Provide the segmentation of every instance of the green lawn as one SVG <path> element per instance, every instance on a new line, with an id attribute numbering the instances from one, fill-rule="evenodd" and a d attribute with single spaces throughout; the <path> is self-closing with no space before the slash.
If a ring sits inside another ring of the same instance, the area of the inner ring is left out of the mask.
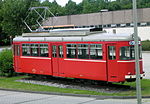
<path id="1" fill-rule="evenodd" d="M 98 95 L 113 96 L 134 96 L 136 95 L 136 91 L 134 90 L 129 91 L 125 91 L 121 93 L 102 93 L 94 91 L 81 90 L 71 89 L 62 88 L 52 87 L 41 85 L 28 84 L 26 83 L 18 82 L 14 81 L 22 78 L 26 78 L 28 76 L 20 76 L 16 77 L 6 78 L 0 77 L 0 88 L 11 89 L 19 90 L 32 91 L 36 91 L 51 92 L 67 93 L 77 94 L 81 94 L 94 95 Z M 142 95 L 145 96 L 150 96 L 150 80 L 144 79 L 141 81 L 142 85 Z M 126 83 L 123 85 L 129 85 L 133 87 L 135 87 L 135 82 L 129 82 L 131 83 Z"/>

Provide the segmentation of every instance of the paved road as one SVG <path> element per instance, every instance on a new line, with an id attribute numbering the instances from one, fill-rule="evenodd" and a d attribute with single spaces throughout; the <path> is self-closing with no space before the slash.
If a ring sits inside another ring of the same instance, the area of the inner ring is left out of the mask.
<path id="1" fill-rule="evenodd" d="M 100 99 L 85 97 L 77 97 L 67 96 L 51 95 L 40 94 L 30 93 L 19 92 L 11 91 L 6 91 L 0 90 L 0 104 L 137 104 L 136 99 Z M 143 99 L 143 104 L 150 104 L 150 99 Z"/>
<path id="2" fill-rule="evenodd" d="M 150 79 L 150 52 L 145 52 L 141 55 L 143 55 L 143 66 L 146 76 L 145 77 L 146 79 Z"/>
<path id="3" fill-rule="evenodd" d="M 12 49 L 9 47 L 0 47 L 0 52 L 4 49 Z"/>

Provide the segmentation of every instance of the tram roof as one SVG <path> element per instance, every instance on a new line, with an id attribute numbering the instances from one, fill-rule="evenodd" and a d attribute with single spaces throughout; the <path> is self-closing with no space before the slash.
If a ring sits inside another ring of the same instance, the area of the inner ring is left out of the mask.
<path id="1" fill-rule="evenodd" d="M 57 37 L 22 37 L 22 36 L 14 38 L 13 41 L 19 42 L 20 40 L 20 42 L 23 41 L 30 41 L 28 42 L 36 41 L 34 42 L 39 41 L 128 41 L 133 40 L 133 39 L 132 35 L 126 34 L 115 34 L 105 33 L 101 33 L 99 34 L 94 34 L 86 36 L 71 36 L 59 37 L 61 36 Z"/>
<path id="2" fill-rule="evenodd" d="M 73 41 L 128 41 L 133 40 L 133 35 L 131 34 L 119 34 L 107 33 L 103 31 L 99 31 L 99 29 L 91 28 L 93 29 L 85 28 L 83 29 L 60 29 L 52 30 L 48 32 L 37 32 L 27 33 L 23 33 L 22 36 L 14 38 L 13 41 L 19 42 L 23 41 L 32 42 L 32 41 L 34 42 L 39 41 L 43 42 L 44 41 L 68 41 L 66 42 Z"/>

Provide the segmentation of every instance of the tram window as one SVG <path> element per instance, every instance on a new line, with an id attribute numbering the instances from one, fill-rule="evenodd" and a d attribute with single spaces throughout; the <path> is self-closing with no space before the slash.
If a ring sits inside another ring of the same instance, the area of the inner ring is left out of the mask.
<path id="1" fill-rule="evenodd" d="M 81 59 L 89 59 L 89 55 L 88 44 L 79 44 L 78 47 L 78 58 Z"/>
<path id="2" fill-rule="evenodd" d="M 30 54 L 30 44 L 22 44 L 22 55 L 25 56 L 30 56 L 31 52 Z"/>
<path id="3" fill-rule="evenodd" d="M 139 46 L 139 58 L 142 59 L 142 46 Z"/>
<path id="4" fill-rule="evenodd" d="M 111 60 L 115 60 L 116 58 L 116 51 L 115 46 L 108 46 L 109 59 Z"/>
<path id="5" fill-rule="evenodd" d="M 77 45 L 75 44 L 67 44 L 67 58 L 77 58 Z"/>
<path id="6" fill-rule="evenodd" d="M 52 55 L 53 57 L 57 57 L 57 48 L 54 44 L 52 47 Z"/>
<path id="7" fill-rule="evenodd" d="M 75 44 L 67 44 L 67 58 L 77 58 L 77 45 Z"/>
<path id="8" fill-rule="evenodd" d="M 40 44 L 40 57 L 49 57 L 48 46 L 48 44 Z"/>
<path id="9" fill-rule="evenodd" d="M 16 55 L 19 56 L 20 56 L 20 47 L 21 46 L 17 45 L 17 51 Z"/>
<path id="10" fill-rule="evenodd" d="M 13 45 L 13 54 L 15 57 L 16 53 L 16 45 Z"/>
<path id="11" fill-rule="evenodd" d="M 120 50 L 120 59 L 122 60 L 126 60 L 135 59 L 135 57 L 134 46 L 123 46 L 125 47 L 121 47 Z M 139 57 L 141 60 L 142 57 L 142 53 L 141 52 L 142 50 L 140 45 L 139 47 Z"/>
<path id="12" fill-rule="evenodd" d="M 13 48 L 13 52 L 15 56 L 20 56 L 20 46 L 18 45 L 14 45 Z"/>
<path id="13" fill-rule="evenodd" d="M 38 48 L 38 44 L 31 44 L 31 56 L 39 56 L 38 52 L 39 53 L 38 51 L 40 49 Z"/>
<path id="14" fill-rule="evenodd" d="M 59 57 L 62 58 L 63 58 L 63 46 L 58 46 L 59 52 Z"/>
<path id="15" fill-rule="evenodd" d="M 103 59 L 102 52 L 102 45 L 100 44 L 91 44 L 90 47 L 90 59 Z"/>

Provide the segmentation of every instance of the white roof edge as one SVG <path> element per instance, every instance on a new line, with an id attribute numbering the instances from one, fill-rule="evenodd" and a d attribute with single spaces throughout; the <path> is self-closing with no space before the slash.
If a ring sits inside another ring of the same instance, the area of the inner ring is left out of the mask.
<path id="1" fill-rule="evenodd" d="M 85 41 L 126 41 L 133 40 L 133 38 L 131 34 L 116 34 L 103 33 L 99 33 L 95 34 L 86 36 L 69 36 L 59 37 L 61 36 L 57 37 L 53 36 L 55 37 L 24 37 L 20 36 L 22 37 L 17 37 L 12 40 L 15 42 L 27 41 L 25 42 L 29 41 L 30 42 L 34 41 L 33 42 L 37 41 L 41 42 L 46 41 L 46 42 L 51 41 L 60 41 L 58 42 L 63 41 L 68 41 L 66 42 L 71 41 L 82 41 L 80 42 Z"/>

